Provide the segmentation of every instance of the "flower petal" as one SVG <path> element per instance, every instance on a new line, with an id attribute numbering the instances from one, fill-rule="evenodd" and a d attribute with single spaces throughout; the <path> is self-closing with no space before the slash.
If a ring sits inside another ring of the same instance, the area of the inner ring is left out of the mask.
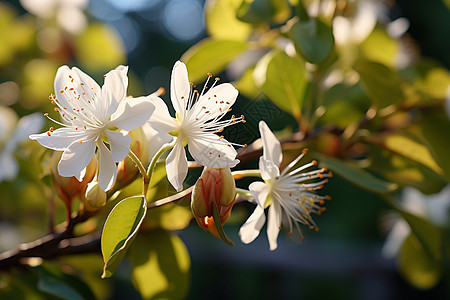
<path id="1" fill-rule="evenodd" d="M 268 186 L 264 183 L 259 181 L 255 181 L 249 185 L 249 190 L 255 199 L 257 203 L 261 208 L 265 209 L 265 203 L 268 196 L 270 190 Z"/>
<path id="2" fill-rule="evenodd" d="M 242 242 L 246 244 L 251 243 L 259 234 L 265 222 L 266 218 L 265 219 L 264 209 L 262 208 L 258 205 L 252 214 L 243 225 L 240 229 L 239 231 L 239 235 L 241 239 Z"/>
<path id="3" fill-rule="evenodd" d="M 181 120 L 184 120 L 184 116 L 186 111 L 186 107 L 190 94 L 191 87 L 189 82 L 187 70 L 186 65 L 180 61 L 177 61 L 174 66 L 172 70 L 171 81 L 171 98 L 172 104 L 175 110 L 178 114 Z"/>
<path id="4" fill-rule="evenodd" d="M 69 127 L 64 127 L 54 131 L 50 133 L 50 137 L 46 131 L 46 133 L 36 134 L 30 135 L 29 138 L 33 140 L 37 140 L 41 145 L 47 148 L 58 151 L 64 151 L 68 147 L 75 141 L 92 139 L 92 137 L 87 135 L 82 131 L 76 131 Z"/>
<path id="5" fill-rule="evenodd" d="M 79 182 L 83 182 L 81 181 L 83 180 L 86 173 L 86 171 L 87 167 L 85 168 L 77 175 L 75 175 L 75 177 Z"/>
<path id="6" fill-rule="evenodd" d="M 271 251 L 275 250 L 277 247 L 277 238 L 280 230 L 282 213 L 281 208 L 278 202 L 276 201 L 272 201 L 272 203 L 269 208 L 268 214 L 267 233 L 269 243 L 269 247 Z"/>
<path id="7" fill-rule="evenodd" d="M 131 98 L 127 98 L 121 101 L 117 110 L 112 118 L 112 120 L 107 123 L 107 126 L 114 126 L 120 128 L 124 130 L 129 131 L 133 130 L 141 126 L 149 119 L 152 114 L 154 110 L 154 106 L 150 100 L 153 96 L 149 96 L 147 97 Z"/>
<path id="8" fill-rule="evenodd" d="M 72 142 L 67 148 L 62 155 L 60 161 L 58 165 L 58 172 L 61 176 L 66 177 L 78 176 L 83 169 L 88 165 L 95 153 L 96 144 L 95 140 L 91 139 L 92 140 L 84 141 L 80 143 L 77 141 Z"/>
<path id="9" fill-rule="evenodd" d="M 127 156 L 130 151 L 131 137 L 127 132 L 113 131 L 107 129 L 104 132 L 108 139 L 110 146 L 112 159 L 116 162 L 120 162 Z"/>
<path id="10" fill-rule="evenodd" d="M 195 160 L 201 165 L 210 167 L 215 168 L 220 168 L 233 167 L 240 161 L 236 159 L 237 153 L 233 146 L 224 139 L 220 139 L 217 135 L 210 133 L 205 133 L 198 137 L 188 137 L 188 145 L 189 151 Z"/>
<path id="11" fill-rule="evenodd" d="M 160 98 L 152 95 L 151 102 L 155 108 L 154 112 L 152 114 L 147 123 L 155 130 L 162 133 L 167 133 L 177 128 L 178 124 L 170 115 L 166 103 Z"/>
<path id="12" fill-rule="evenodd" d="M 147 143 L 149 146 L 148 152 L 149 151 L 148 161 L 151 161 L 153 157 L 159 150 L 164 144 L 167 144 L 171 142 L 174 138 L 174 137 L 168 134 L 159 132 L 152 128 L 149 124 L 149 122 L 148 122 L 144 124 L 142 128 L 147 141 Z"/>
<path id="13" fill-rule="evenodd" d="M 188 171 L 188 167 L 186 155 L 184 148 L 182 139 L 178 138 L 174 147 L 167 157 L 166 162 L 166 169 L 168 180 L 177 191 L 181 191 L 183 187 L 183 182 L 186 177 Z"/>
<path id="14" fill-rule="evenodd" d="M 282 151 L 280 143 L 264 121 L 260 121 L 259 128 L 263 144 L 263 156 L 265 160 L 270 160 L 274 162 L 277 167 L 279 167 L 282 159 Z"/>
<path id="15" fill-rule="evenodd" d="M 0 183 L 4 180 L 10 180 L 15 179 L 17 175 L 19 170 L 17 161 L 15 159 L 13 155 L 13 152 L 7 151 L 3 151 L 1 152 L 0 153 Z"/>
<path id="16" fill-rule="evenodd" d="M 80 95 L 80 99 L 86 107 L 88 107 L 94 110 L 98 113 L 103 112 L 101 104 L 98 99 L 101 95 L 101 90 L 98 84 L 89 76 L 76 67 L 70 68 L 66 66 L 63 66 L 59 68 L 55 77 L 54 86 L 56 98 L 61 107 L 67 107 L 68 111 L 76 106 L 78 106 L 80 101 L 74 102 L 74 95 Z M 88 100 L 91 103 L 88 105 Z"/>
<path id="17" fill-rule="evenodd" d="M 106 117 L 110 116 L 116 111 L 118 107 L 120 102 L 126 97 L 128 82 L 127 72 L 129 67 L 120 65 L 114 70 L 112 70 L 105 75 L 105 79 L 104 84 L 102 88 L 102 100 L 105 106 Z"/>
<path id="18" fill-rule="evenodd" d="M 112 158 L 111 153 L 102 141 L 99 141 L 98 145 L 99 153 L 99 165 L 98 180 L 99 186 L 102 190 L 106 192 L 112 188 L 115 182 L 117 175 L 117 167 L 115 163 Z"/>
<path id="19" fill-rule="evenodd" d="M 217 117 L 222 114 L 225 114 L 229 109 L 235 102 L 238 95 L 238 90 L 229 83 L 225 83 L 214 87 L 203 95 L 195 104 L 192 109 L 193 113 L 200 120 L 204 122 L 208 120 L 213 119 Z"/>
<path id="20" fill-rule="evenodd" d="M 15 148 L 15 144 L 16 145 L 25 139 L 30 135 L 40 131 L 44 124 L 44 119 L 41 113 L 35 113 L 22 117 L 19 121 L 13 135 L 11 137 L 9 143 L 13 145 L 12 148 Z"/>
<path id="21" fill-rule="evenodd" d="M 273 161 L 269 160 L 265 160 L 264 157 L 260 157 L 259 162 L 259 168 L 261 172 L 261 176 L 264 180 L 268 180 L 280 176 L 280 172 L 278 167 L 277 167 Z"/>

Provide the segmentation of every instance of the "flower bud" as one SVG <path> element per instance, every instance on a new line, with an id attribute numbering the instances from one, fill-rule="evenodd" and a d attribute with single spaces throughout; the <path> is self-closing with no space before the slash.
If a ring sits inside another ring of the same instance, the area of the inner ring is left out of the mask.
<path id="1" fill-rule="evenodd" d="M 115 185 L 115 189 L 120 189 L 126 186 L 137 178 L 139 174 L 139 171 L 135 163 L 131 158 L 127 156 L 126 158 L 118 163 L 118 170 L 117 177 Z M 141 127 L 134 130 L 129 132 L 131 139 L 130 149 L 141 161 L 144 166 L 146 166 L 148 162 L 148 143 Z"/>
<path id="2" fill-rule="evenodd" d="M 75 198 L 83 198 L 88 184 L 93 179 L 97 169 L 97 161 L 95 155 L 94 157 L 86 168 L 86 173 L 81 182 L 74 177 L 64 177 L 59 175 L 57 169 L 58 164 L 60 160 L 62 153 L 58 151 L 54 151 L 51 158 L 51 172 L 55 186 L 56 186 L 59 197 L 66 203 L 66 206 L 70 206 Z"/>
<path id="3" fill-rule="evenodd" d="M 100 188 L 97 181 L 95 180 L 88 184 L 87 188 L 83 202 L 86 208 L 86 210 L 91 211 L 96 210 L 100 208 L 105 205 L 107 198 L 107 193 Z"/>
<path id="4" fill-rule="evenodd" d="M 213 216 L 214 203 L 217 205 L 219 218 L 222 226 L 230 216 L 236 195 L 236 189 L 234 179 L 229 168 L 215 169 L 216 168 L 205 167 L 200 177 L 197 181 L 192 192 L 191 207 L 194 216 L 200 227 L 210 232 L 217 237 L 223 239 L 220 235 L 216 227 Z"/>

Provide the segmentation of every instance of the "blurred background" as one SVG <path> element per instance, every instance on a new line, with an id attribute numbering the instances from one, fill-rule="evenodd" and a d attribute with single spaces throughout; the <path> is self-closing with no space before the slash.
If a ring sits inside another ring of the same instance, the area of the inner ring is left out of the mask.
<path id="1" fill-rule="evenodd" d="M 188 228 L 176 231 L 188 250 L 191 260 L 188 299 L 443 299 L 450 296 L 450 277 L 445 273 L 437 284 L 430 288 L 422 289 L 407 282 L 399 273 L 396 259 L 382 256 L 382 248 L 392 220 L 392 210 L 380 196 L 358 188 L 336 175 L 324 191 L 334 197 L 327 205 L 327 212 L 316 219 L 320 232 L 305 231 L 306 242 L 299 242 L 289 238 L 286 234 L 280 235 L 278 251 L 270 252 L 264 230 L 256 241 L 249 245 L 240 243 L 237 231 L 254 207 L 243 204 L 237 204 L 225 229 L 237 246 L 231 247 L 201 230 L 194 221 Z M 42 113 L 53 110 L 48 97 L 53 91 L 53 81 L 57 68 L 62 65 L 77 66 L 101 83 L 103 74 L 120 64 L 129 65 L 129 96 L 147 95 L 162 87 L 168 90 L 172 65 L 194 45 L 209 35 L 206 29 L 204 10 L 205 0 L 21 0 L 23 1 L 0 1 L 0 105 L 11 109 L 17 114 L 11 118 L 16 120 L 36 112 Z M 17 244 L 38 238 L 47 232 L 48 199 L 51 191 L 36 184 L 42 174 L 41 157 L 45 150 L 37 145 L 18 149 L 14 154 L 19 164 L 19 176 L 0 182 L 0 252 L 14 248 Z M 412 56 L 432 60 L 444 70 L 450 68 L 450 2 L 446 0 L 421 1 L 417 0 L 383 0 L 385 22 L 405 17 L 409 22 L 404 43 Z M 242 93 L 233 110 L 247 116 L 251 123 L 224 134 L 237 142 L 250 144 L 260 136 L 254 129 L 258 121 L 264 119 L 275 132 L 288 128 L 296 132 L 298 126 L 294 117 L 279 108 L 263 96 L 258 96 L 258 102 L 248 93 Z M 82 276 L 98 297 L 106 299 L 142 299 L 130 280 L 131 265 L 125 261 L 111 279 L 100 280 L 102 261 L 100 256 L 94 254 L 79 257 L 77 263 L 82 270 Z M 64 206 L 58 199 L 54 207 L 56 224 L 64 221 Z M 228 69 L 218 74 L 223 82 L 234 81 L 237 75 Z M 6 124 L 0 132 L 0 149 L 6 142 Z M 256 168 L 258 164 L 254 160 L 241 167 Z M 0 276 L 0 289 L 4 283 L 6 277 Z M 195 172 L 187 180 L 195 183 Z M 24 285 L 25 299 L 29 288 Z M 163 100 L 170 101 L 167 93 Z"/>

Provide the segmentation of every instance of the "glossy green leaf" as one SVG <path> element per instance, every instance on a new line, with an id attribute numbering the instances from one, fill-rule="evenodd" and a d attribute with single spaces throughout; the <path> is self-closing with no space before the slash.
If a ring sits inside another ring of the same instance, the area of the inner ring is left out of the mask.
<path id="1" fill-rule="evenodd" d="M 260 60 L 254 70 L 254 77 L 256 86 L 259 86 L 272 102 L 280 108 L 298 118 L 300 117 L 304 100 L 304 96 L 307 84 L 307 80 L 304 62 L 296 57 L 291 57 L 282 51 L 274 51 L 269 53 Z"/>
<path id="2" fill-rule="evenodd" d="M 101 246 L 103 258 L 105 263 L 103 271 L 102 278 L 106 278 L 112 276 L 115 270 L 123 258 L 128 248 L 136 236 L 140 226 L 146 214 L 147 209 L 147 205 L 143 196 L 127 198 L 119 202 L 111 211 L 104 225 L 101 241 Z"/>
<path id="3" fill-rule="evenodd" d="M 403 243 L 398 258 L 398 263 L 399 269 L 402 274 L 410 283 L 418 288 L 425 289 L 433 288 L 439 281 L 442 274 L 441 264 L 428 255 L 420 243 L 414 235 L 410 234 Z"/>
<path id="4" fill-rule="evenodd" d="M 229 239 L 224 230 L 219 213 L 219 211 L 217 205 L 215 201 L 213 201 L 213 217 L 214 223 L 216 227 L 218 233 L 221 239 L 229 245 L 234 247 L 234 243 Z"/>
<path id="5" fill-rule="evenodd" d="M 376 177 L 367 171 L 357 166 L 352 163 L 318 154 L 317 155 L 320 166 L 328 169 L 339 175 L 350 182 L 360 187 L 375 193 L 389 193 L 393 191 L 397 188 L 396 184 L 385 181 Z"/>
<path id="6" fill-rule="evenodd" d="M 442 258 L 442 233 L 437 227 L 433 225 L 428 221 L 424 219 L 420 218 L 405 211 L 399 209 L 399 211 L 402 216 L 408 223 L 412 231 L 417 238 L 427 255 L 436 261 L 440 261 Z"/>
<path id="7" fill-rule="evenodd" d="M 161 230 L 157 230 L 143 233 L 139 235 L 128 253 L 128 257 L 133 267 L 132 274 L 133 283 L 141 295 L 143 299 L 185 299 L 188 290 L 190 278 L 190 258 L 187 249 L 181 239 L 177 236 Z"/>
<path id="8" fill-rule="evenodd" d="M 370 98 L 379 108 L 383 108 L 393 104 L 398 104 L 405 98 L 401 89 L 401 82 L 395 73 L 390 69 L 384 65 L 379 63 L 367 61 L 359 61 L 354 65 L 354 69 L 359 73 L 361 85 L 366 93 Z"/>
<path id="9" fill-rule="evenodd" d="M 228 64 L 247 49 L 247 43 L 243 41 L 204 39 L 192 47 L 182 55 L 181 59 L 187 66 L 189 73 L 189 80 L 195 83 L 204 81 L 207 77 L 207 73 L 217 74 L 223 71 Z"/>
<path id="10" fill-rule="evenodd" d="M 398 59 L 399 45 L 397 40 L 388 35 L 385 29 L 378 25 L 372 32 L 364 41 L 360 46 L 361 49 L 365 57 L 372 61 L 377 62 L 392 67 Z"/>
<path id="11" fill-rule="evenodd" d="M 252 31 L 252 26 L 249 24 L 238 20 L 236 16 L 237 10 L 243 0 L 223 0 L 219 1 L 213 0 L 209 0 L 205 2 L 205 16 L 206 28 L 210 36 L 218 40 L 246 40 Z"/>
<path id="12" fill-rule="evenodd" d="M 292 25 L 290 32 L 294 41 L 297 50 L 305 60 L 311 63 L 316 64 L 320 63 L 326 59 L 330 54 L 334 46 L 334 39 L 331 28 L 320 20 L 315 18 L 311 18 L 306 21 L 298 21 Z"/>
<path id="13" fill-rule="evenodd" d="M 429 194 L 438 193 L 447 183 L 444 177 L 436 173 L 422 164 L 383 148 L 379 148 L 374 146 L 370 148 L 370 158 L 371 162 L 370 169 L 390 181 L 405 186 L 411 186 L 419 189 L 422 193 Z"/>
<path id="14" fill-rule="evenodd" d="M 38 289 L 42 291 L 60 298 L 70 300 L 75 300 L 79 299 L 82 300 L 95 299 L 94 295 L 88 286 L 82 281 L 76 277 L 65 273 L 58 266 L 47 263 L 43 265 L 32 268 L 39 274 Z"/>
<path id="15" fill-rule="evenodd" d="M 281 24 L 285 22 L 291 15 L 291 9 L 288 4 L 286 0 L 243 0 L 237 12 L 237 17 L 241 20 L 245 22 L 256 24 L 263 23 L 274 23 Z"/>
<path id="16" fill-rule="evenodd" d="M 77 57 L 80 63 L 86 71 L 99 72 L 104 72 L 116 68 L 117 66 L 126 62 L 125 47 L 118 33 L 106 24 L 94 23 L 88 26 L 77 38 L 74 44 L 76 47 Z"/>
<path id="17" fill-rule="evenodd" d="M 443 169 L 445 173 L 445 177 L 450 181 L 450 157 L 449 153 L 450 145 L 450 122 L 447 116 L 444 111 L 440 110 L 438 111 L 427 111 L 423 114 L 419 125 L 422 131 L 422 135 L 427 141 L 431 147 L 439 166 Z"/>
<path id="18" fill-rule="evenodd" d="M 412 132 L 404 131 L 394 133 L 375 136 L 367 140 L 378 144 L 383 146 L 391 151 L 399 154 L 412 160 L 420 163 L 429 168 L 435 172 L 439 174 L 443 174 L 443 170 L 439 166 L 436 161 L 426 144 L 426 142 L 423 138 Z"/>

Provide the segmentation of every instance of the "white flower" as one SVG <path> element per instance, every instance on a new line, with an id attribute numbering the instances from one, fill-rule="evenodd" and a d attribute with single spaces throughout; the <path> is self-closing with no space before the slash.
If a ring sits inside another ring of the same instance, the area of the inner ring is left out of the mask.
<path id="1" fill-rule="evenodd" d="M 450 218 L 450 185 L 447 185 L 442 191 L 436 194 L 429 195 L 425 195 L 415 188 L 409 187 L 405 187 L 402 192 L 400 205 L 402 209 L 414 215 L 428 220 L 433 224 L 440 226 L 444 226 L 447 225 Z M 382 253 L 385 257 L 390 258 L 394 257 L 397 254 L 405 240 L 411 232 L 411 229 L 408 223 L 402 218 L 396 215 L 396 218 L 393 226 L 386 239 L 382 249 Z"/>
<path id="2" fill-rule="evenodd" d="M 291 235 L 293 231 L 293 225 L 297 229 L 302 239 L 304 238 L 299 227 L 298 222 L 307 225 L 312 229 L 317 229 L 317 226 L 311 217 L 311 213 L 321 214 L 325 209 L 320 207 L 329 196 L 319 196 L 312 192 L 321 188 L 329 180 L 322 177 L 330 177 L 331 173 L 323 174 L 327 169 L 315 170 L 301 173 L 305 170 L 318 164 L 314 161 L 290 171 L 306 153 L 305 151 L 293 161 L 280 173 L 279 167 L 282 160 L 282 152 L 280 143 L 263 120 L 259 124 L 259 128 L 263 144 L 263 156 L 260 157 L 259 166 L 262 178 L 265 182 L 254 182 L 248 187 L 251 193 L 257 202 L 257 206 L 253 213 L 242 227 L 239 232 L 242 242 L 247 244 L 253 241 L 259 234 L 266 220 L 264 209 L 269 205 L 268 216 L 267 232 L 270 250 L 275 250 L 277 247 L 277 238 L 281 227 L 282 217 L 284 215 L 288 223 Z M 317 182 L 310 181 L 317 178 L 323 179 Z"/>
<path id="3" fill-rule="evenodd" d="M 71 33 L 79 33 L 87 26 L 87 19 L 83 12 L 83 10 L 87 7 L 89 0 L 20 0 L 21 5 L 32 14 L 44 19 L 49 19 L 55 17 L 62 28 Z"/>
<path id="4" fill-rule="evenodd" d="M 171 100 L 176 113 L 176 119 L 172 118 L 165 103 L 160 99 L 154 100 L 155 112 L 149 120 L 150 126 L 160 133 L 169 134 L 176 137 L 175 145 L 166 159 L 166 167 L 168 179 L 177 191 L 180 191 L 188 170 L 186 154 L 184 148 L 187 143 L 191 155 L 199 164 L 210 167 L 217 168 L 234 167 L 237 163 L 236 157 L 237 153 L 230 142 L 215 134 L 221 132 L 224 128 L 237 122 L 244 121 L 242 116 L 238 118 L 233 117 L 229 120 L 221 120 L 236 100 L 238 92 L 231 84 L 227 83 L 212 86 L 208 92 L 204 93 L 207 83 L 200 94 L 190 86 L 186 65 L 178 60 L 173 67 L 171 79 Z"/>
<path id="5" fill-rule="evenodd" d="M 36 140 L 45 147 L 58 151 L 64 151 L 58 166 L 58 172 L 61 176 L 68 177 L 75 176 L 81 181 L 84 175 L 86 167 L 94 156 L 97 146 L 99 157 L 99 172 L 98 176 L 99 186 L 105 191 L 109 190 L 114 184 L 117 173 L 116 163 L 124 159 L 130 151 L 131 139 L 127 132 L 142 126 L 150 116 L 154 109 L 149 99 L 158 97 L 151 96 L 136 98 L 127 98 L 126 93 L 128 82 L 127 73 L 128 67 L 120 66 L 105 75 L 105 81 L 102 88 L 91 78 L 76 67 L 71 69 L 66 66 L 62 66 L 58 69 L 55 79 L 55 92 L 58 96 L 51 96 L 53 104 L 57 106 L 54 110 L 59 112 L 64 124 L 51 119 L 64 127 L 55 130 L 51 129 L 45 133 L 30 136 L 31 139 Z M 105 143 L 106 139 L 109 144 L 109 150 Z M 123 131 L 116 131 L 117 127 Z"/>
<path id="6" fill-rule="evenodd" d="M 27 139 L 29 135 L 39 131 L 42 127 L 44 123 L 44 119 L 40 113 L 36 113 L 25 116 L 18 120 L 16 113 L 8 107 L 0 106 L 0 182 L 4 180 L 11 180 L 17 177 L 18 171 L 18 165 L 14 157 L 14 153 L 19 143 Z"/>

